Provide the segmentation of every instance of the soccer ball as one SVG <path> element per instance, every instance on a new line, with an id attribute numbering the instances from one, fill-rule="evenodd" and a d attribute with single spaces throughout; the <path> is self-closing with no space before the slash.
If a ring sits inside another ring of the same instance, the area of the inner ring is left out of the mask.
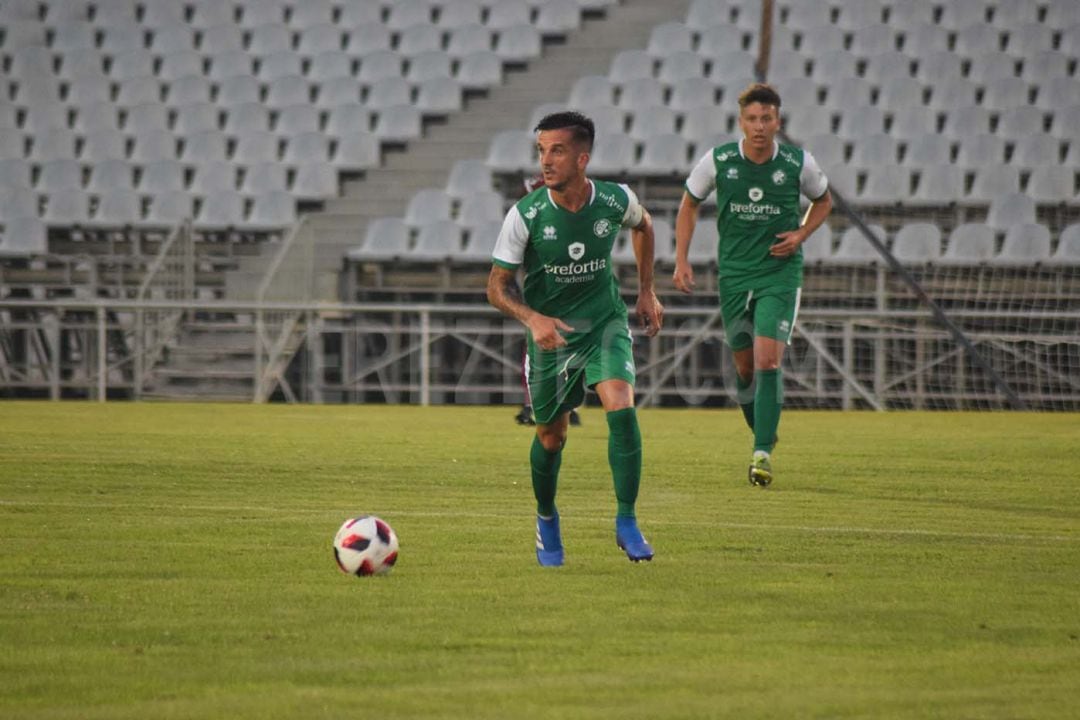
<path id="1" fill-rule="evenodd" d="M 386 522 L 375 516 L 367 515 L 346 520 L 337 532 L 333 545 L 336 562 L 343 572 L 360 576 L 388 573 L 398 557 L 398 539 L 394 531 Z"/>

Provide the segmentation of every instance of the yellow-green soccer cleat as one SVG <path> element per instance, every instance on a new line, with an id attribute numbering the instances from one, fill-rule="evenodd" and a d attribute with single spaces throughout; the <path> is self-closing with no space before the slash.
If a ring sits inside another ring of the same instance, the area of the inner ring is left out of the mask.
<path id="1" fill-rule="evenodd" d="M 772 474 L 769 453 L 760 450 L 754 452 L 751 463 L 749 467 L 749 481 L 751 485 L 762 487 L 767 487 L 772 481 Z"/>

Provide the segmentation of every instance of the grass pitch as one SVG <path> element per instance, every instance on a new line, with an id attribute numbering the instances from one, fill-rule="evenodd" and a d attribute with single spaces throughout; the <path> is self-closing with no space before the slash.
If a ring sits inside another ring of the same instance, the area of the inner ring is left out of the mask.
<path id="1" fill-rule="evenodd" d="M 631 565 L 613 543 L 614 499 L 606 463 L 606 426 L 601 412 L 588 409 L 565 450 L 559 497 L 568 564 L 562 569 L 537 568 L 533 548 L 533 503 L 528 472 L 529 430 L 512 424 L 513 408 L 311 407 L 7 402 L 0 412 L 0 718 L 652 718 L 851 717 L 1043 718 L 1076 716 L 1080 690 L 1080 417 L 1057 414 L 784 413 L 772 489 L 753 489 L 744 479 L 751 441 L 738 411 L 641 411 L 646 472 L 638 507 L 641 526 L 658 553 L 652 564 Z M 401 536 L 401 560 L 388 577 L 357 579 L 337 571 L 329 544 L 340 522 L 361 511 L 383 515 Z"/>

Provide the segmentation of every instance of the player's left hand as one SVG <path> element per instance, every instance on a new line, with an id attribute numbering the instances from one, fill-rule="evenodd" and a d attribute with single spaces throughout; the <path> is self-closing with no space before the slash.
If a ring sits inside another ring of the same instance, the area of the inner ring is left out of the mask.
<path id="1" fill-rule="evenodd" d="M 775 257 L 788 257 L 796 253 L 799 247 L 805 239 L 801 230 L 793 230 L 785 232 L 776 235 L 779 241 L 770 247 L 770 254 Z"/>
<path id="2" fill-rule="evenodd" d="M 662 328 L 664 308 L 654 292 L 650 291 L 639 295 L 636 308 L 636 312 L 639 324 L 647 337 L 654 337 Z"/>

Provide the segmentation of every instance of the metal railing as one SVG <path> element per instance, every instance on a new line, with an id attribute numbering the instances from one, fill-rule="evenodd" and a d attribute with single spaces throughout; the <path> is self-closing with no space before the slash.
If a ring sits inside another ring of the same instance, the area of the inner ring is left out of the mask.
<path id="1" fill-rule="evenodd" d="M 307 316 L 307 312 L 299 307 L 314 300 L 315 292 L 314 256 L 316 239 L 307 215 L 302 216 L 286 236 L 256 291 L 255 332 L 254 351 L 255 355 L 254 402 L 266 402 L 278 387 L 289 401 L 294 402 L 298 399 L 286 376 L 286 370 L 293 357 L 303 343 Z M 267 302 L 284 302 L 301 304 L 290 308 L 267 309 Z"/>
<path id="2" fill-rule="evenodd" d="M 84 300 L 0 300 L 4 352 L 0 356 L 0 389 L 7 394 L 37 394 L 49 397 L 138 398 L 138 386 L 128 368 L 147 353 L 155 338 L 136 331 L 139 317 L 154 313 L 190 314 L 196 327 L 202 314 L 276 314 L 302 318 L 304 330 L 296 360 L 280 372 L 290 391 L 268 392 L 261 400 L 440 404 L 519 402 L 523 328 L 487 306 L 381 303 L 250 303 Z M 794 343 L 785 357 L 785 395 L 788 406 L 823 408 L 1003 408 L 1009 405 L 926 311 L 803 309 Z M 1033 409 L 1080 410 L 1080 314 L 1076 312 L 963 311 L 956 316 L 985 328 L 969 333 L 973 343 L 1014 368 L 1015 389 Z M 670 308 L 664 330 L 657 338 L 636 342 L 637 390 L 641 406 L 733 405 L 734 368 L 714 308 Z M 1024 324 L 1061 331 L 1022 331 Z M 993 331 L 993 323 L 1015 328 L 1007 333 Z"/>
<path id="3" fill-rule="evenodd" d="M 195 258 L 194 237 L 190 218 L 172 229 L 148 269 L 138 289 L 137 298 L 141 305 L 148 300 L 165 300 L 189 303 L 195 299 Z M 135 323 L 130 332 L 138 339 L 134 344 L 139 350 L 132 355 L 135 397 L 139 397 L 155 366 L 161 362 L 166 348 L 176 340 L 187 310 L 180 307 L 149 311 L 142 307 L 135 309 Z M 106 350 L 99 349 L 100 356 L 105 356 Z M 105 392 L 99 388 L 99 394 L 103 396 Z M 101 313 L 100 307 L 95 311 Z"/>

